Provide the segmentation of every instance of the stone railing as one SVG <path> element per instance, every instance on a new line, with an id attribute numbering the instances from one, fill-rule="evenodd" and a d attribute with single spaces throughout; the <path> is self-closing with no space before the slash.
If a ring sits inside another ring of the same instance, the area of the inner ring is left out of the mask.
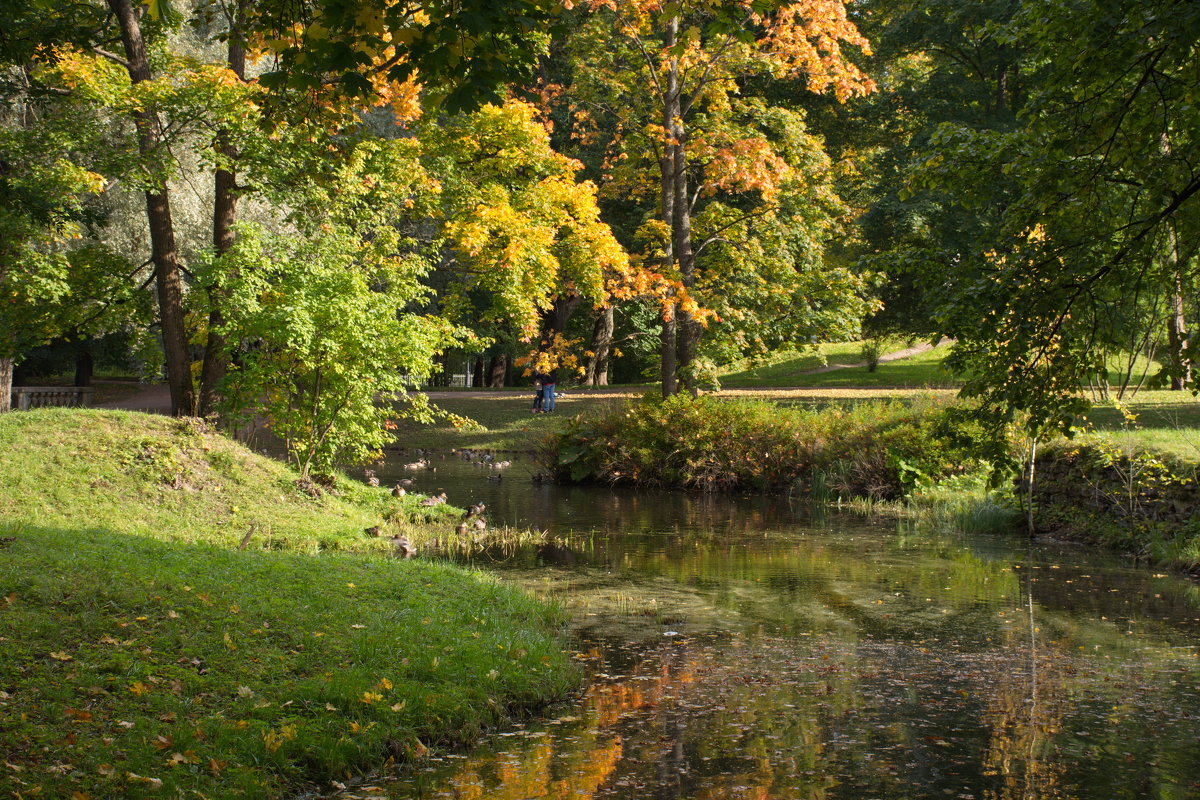
<path id="1" fill-rule="evenodd" d="M 93 388 L 76 386 L 56 386 L 46 387 L 22 386 L 12 388 L 12 409 L 17 410 L 26 410 L 42 407 L 61 407 L 90 406 L 92 402 Z"/>

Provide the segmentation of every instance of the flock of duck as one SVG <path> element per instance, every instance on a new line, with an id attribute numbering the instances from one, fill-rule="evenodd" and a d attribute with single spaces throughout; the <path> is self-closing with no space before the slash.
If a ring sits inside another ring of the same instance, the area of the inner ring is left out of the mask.
<path id="1" fill-rule="evenodd" d="M 511 466 L 512 462 L 508 460 L 497 460 L 494 454 L 488 451 L 469 449 L 452 449 L 450 453 L 478 468 L 489 470 L 486 480 L 497 483 L 502 480 L 501 471 Z M 459 536 L 478 535 L 487 529 L 487 522 L 484 513 L 486 506 L 480 502 L 468 508 L 454 529 Z M 417 449 L 418 460 L 402 465 L 406 471 L 426 471 L 436 474 L 437 466 L 433 463 L 434 458 L 445 459 L 446 455 L 429 450 Z M 391 537 L 397 555 L 406 558 L 416 555 L 417 549 L 408 537 L 398 534 Z M 445 491 L 423 498 L 418 505 L 425 507 L 433 507 L 448 502 Z M 407 487 L 413 486 L 413 479 L 405 477 L 399 480 L 392 489 L 392 495 L 398 498 L 407 495 Z M 374 488 L 380 486 L 380 481 L 374 470 L 366 469 L 363 474 L 366 483 Z M 379 536 L 383 533 L 378 525 L 364 530 L 368 535 Z"/>

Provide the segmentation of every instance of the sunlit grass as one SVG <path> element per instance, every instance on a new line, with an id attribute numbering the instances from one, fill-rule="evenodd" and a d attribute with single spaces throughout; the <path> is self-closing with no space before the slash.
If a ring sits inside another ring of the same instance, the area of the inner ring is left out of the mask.
<path id="1" fill-rule="evenodd" d="M 321 783 L 421 755 L 430 746 L 468 742 L 493 725 L 562 695 L 579 679 L 556 635 L 563 618 L 557 610 L 481 573 L 423 559 L 397 559 L 388 534 L 403 532 L 424 545 L 458 512 L 441 505 L 436 527 L 418 522 L 416 500 L 345 480 L 314 498 L 297 484 L 297 474 L 194 421 L 116 412 L 51 409 L 0 415 L 0 733 L 6 765 L 0 786 L 19 797 L 294 797 L 308 781 Z M 498 540 L 534 535 L 498 532 Z M 382 537 L 364 528 L 382 526 Z"/>

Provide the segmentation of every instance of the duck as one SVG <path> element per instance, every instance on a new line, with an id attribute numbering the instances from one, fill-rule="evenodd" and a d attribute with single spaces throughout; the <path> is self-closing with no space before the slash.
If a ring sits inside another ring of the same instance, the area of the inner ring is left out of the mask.
<path id="1" fill-rule="evenodd" d="M 422 458 L 415 462 L 409 463 L 404 465 L 404 468 L 408 470 L 419 470 L 424 469 L 428 466 L 428 462 Z"/>
<path id="2" fill-rule="evenodd" d="M 465 521 L 473 517 L 481 516 L 486 508 L 484 503 L 481 502 L 468 507 L 462 518 Z"/>
<path id="3" fill-rule="evenodd" d="M 392 489 L 392 496 L 398 498 L 405 496 L 406 492 L 405 488 L 402 485 L 398 484 Z"/>
<path id="4" fill-rule="evenodd" d="M 405 558 L 409 558 L 413 556 L 417 553 L 417 548 L 407 537 L 397 534 L 392 537 L 392 542 L 395 549 L 396 555 Z"/>

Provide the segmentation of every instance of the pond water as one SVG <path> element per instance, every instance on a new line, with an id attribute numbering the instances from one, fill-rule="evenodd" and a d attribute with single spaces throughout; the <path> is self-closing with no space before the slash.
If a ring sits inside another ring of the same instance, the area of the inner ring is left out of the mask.
<path id="1" fill-rule="evenodd" d="M 533 484 L 534 466 L 518 460 L 501 473 L 448 457 L 434 459 L 437 471 L 415 473 L 416 490 L 445 490 L 455 505 L 484 501 L 491 525 L 534 526 L 568 536 L 567 544 L 474 554 L 470 561 L 568 607 L 577 657 L 591 675 L 586 692 L 547 711 L 547 718 L 496 735 L 471 752 L 435 760 L 341 795 L 400 798 L 730 798 L 1031 800 L 1200 797 L 1200 592 L 1193 582 L 1065 545 L 1031 544 L 1020 537 L 973 536 L 912 528 L 900 522 L 835 513 L 815 516 L 783 499 L 712 497 Z"/>

